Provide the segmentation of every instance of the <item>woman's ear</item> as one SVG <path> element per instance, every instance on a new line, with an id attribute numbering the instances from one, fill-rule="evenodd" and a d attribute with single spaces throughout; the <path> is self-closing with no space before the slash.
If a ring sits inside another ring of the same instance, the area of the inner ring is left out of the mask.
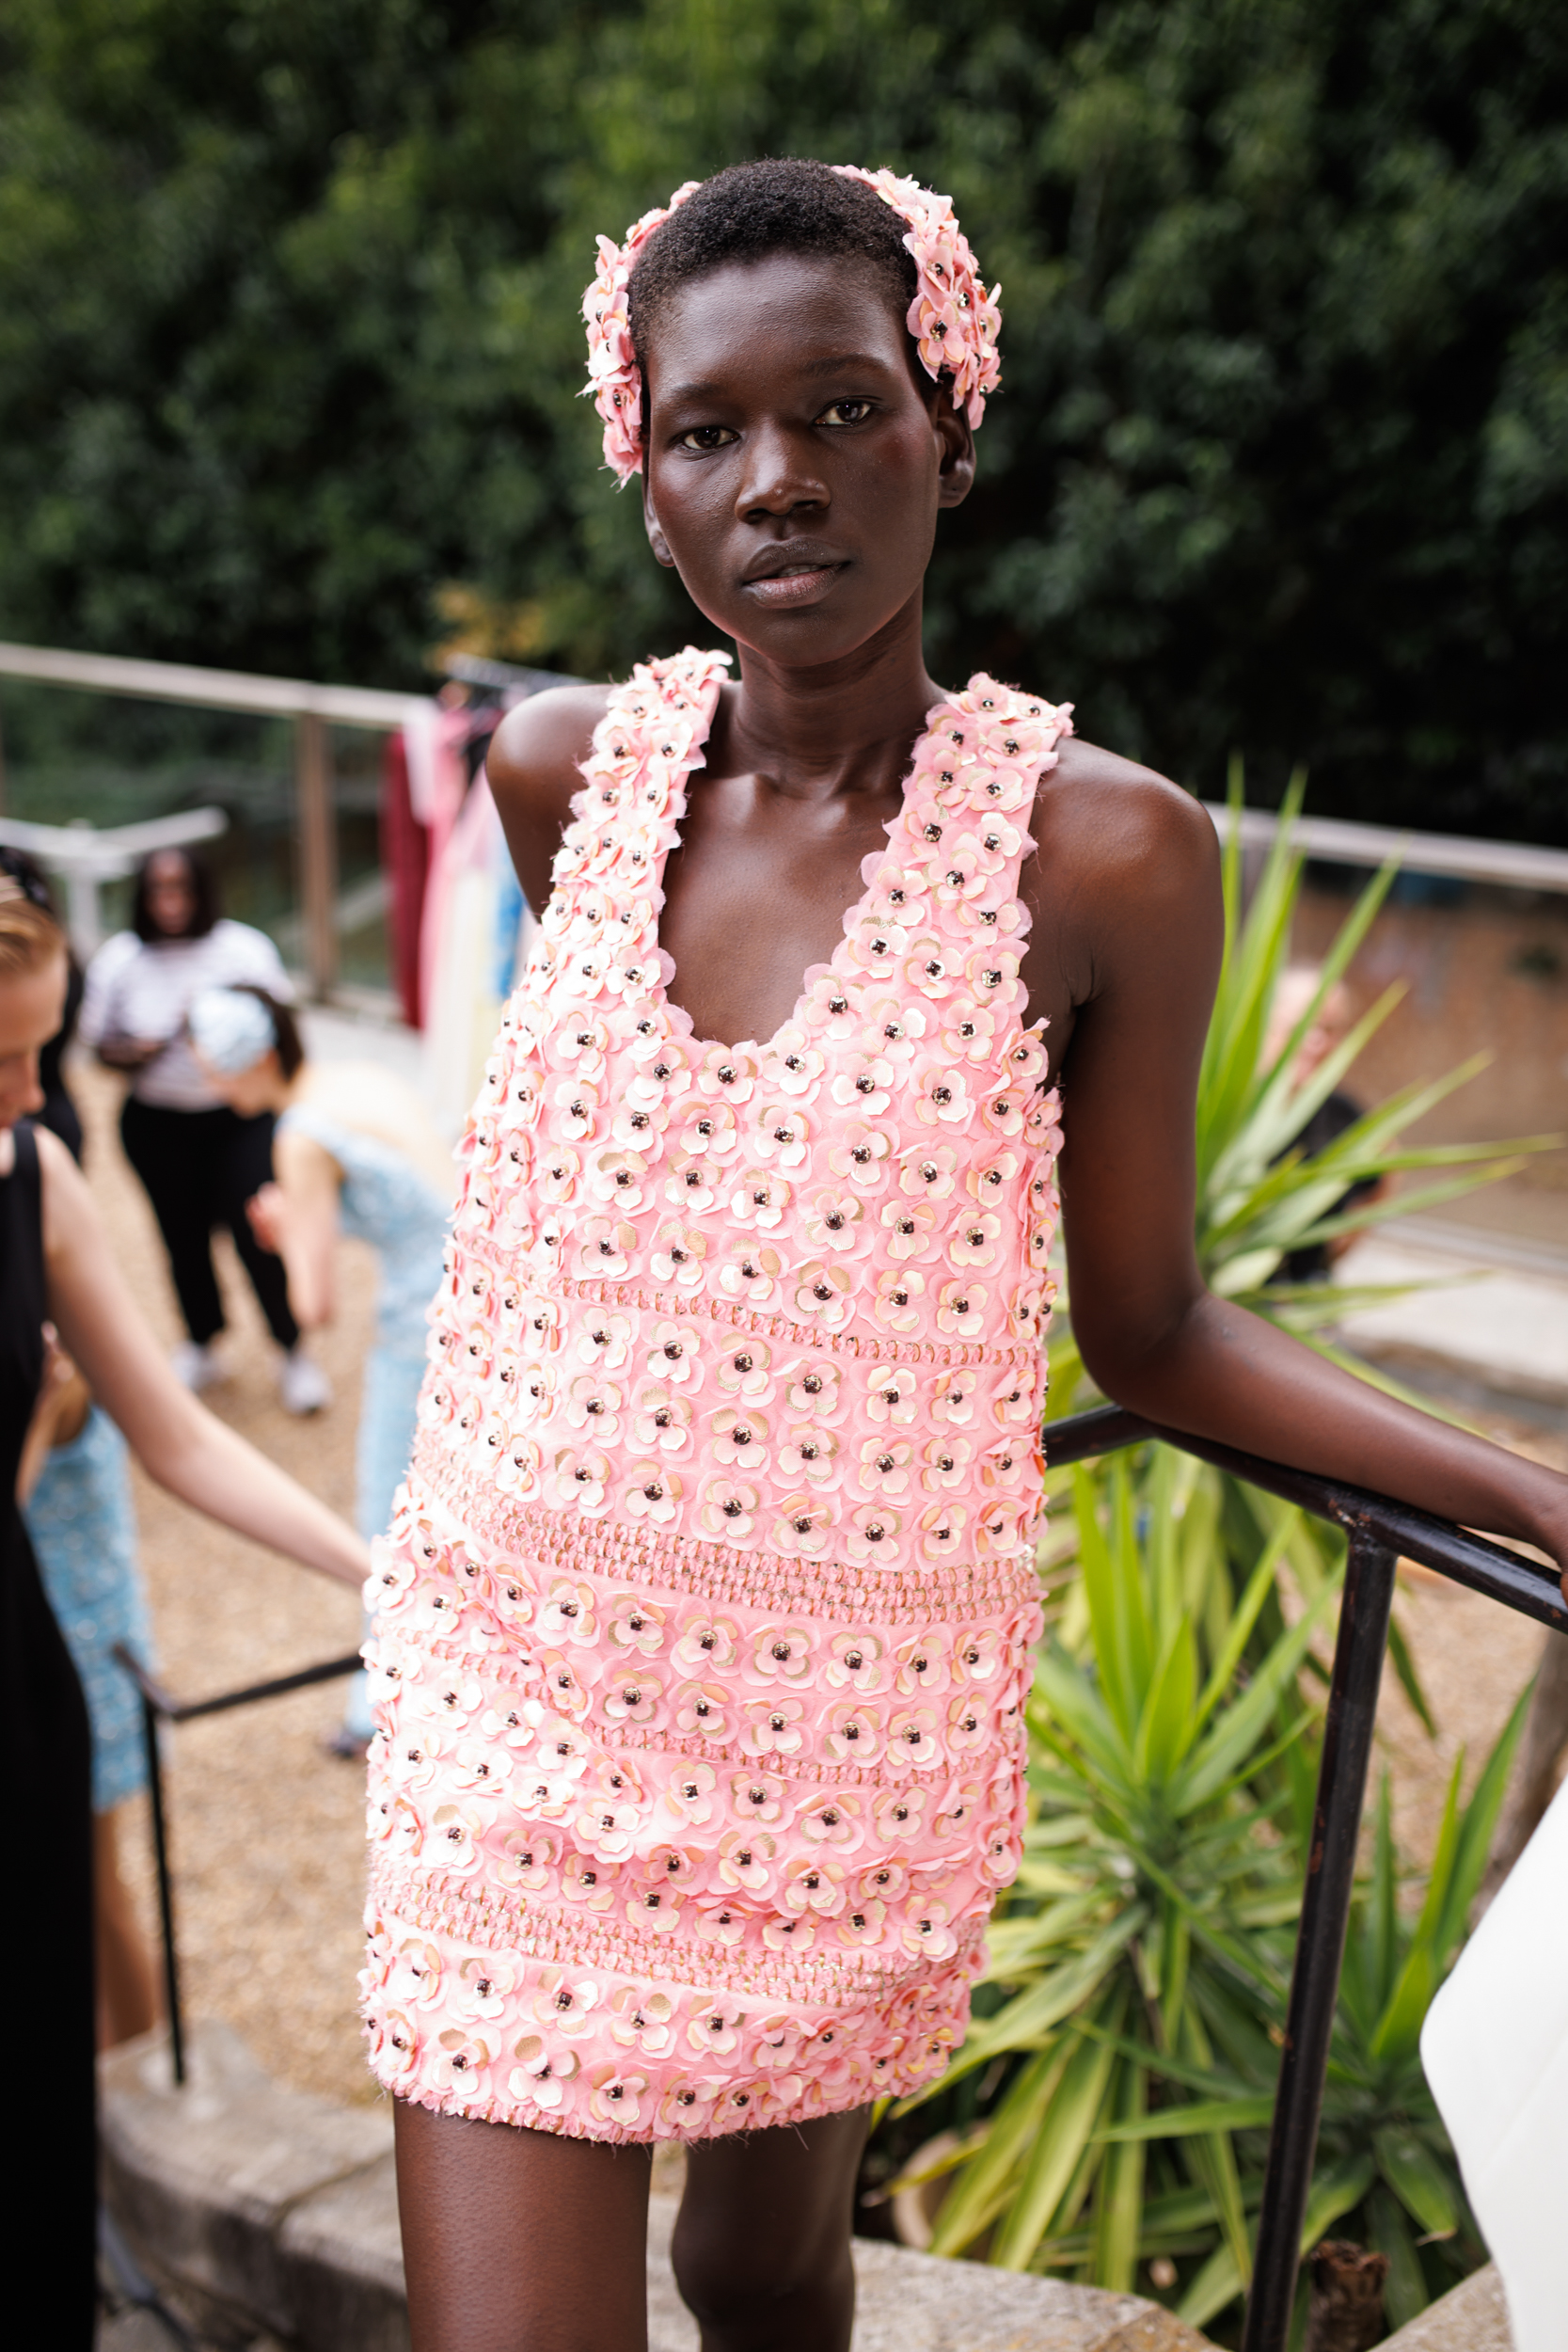
<path id="1" fill-rule="evenodd" d="M 942 383 L 932 415 L 933 427 L 938 436 L 941 453 L 939 467 L 939 507 L 953 507 L 962 502 L 973 486 L 975 470 L 974 435 L 966 412 L 954 406 L 946 381 Z"/>
<path id="2" fill-rule="evenodd" d="M 641 484 L 642 507 L 645 529 L 651 548 L 657 560 L 667 568 L 674 568 L 674 560 L 658 522 L 654 509 L 645 453 Z"/>

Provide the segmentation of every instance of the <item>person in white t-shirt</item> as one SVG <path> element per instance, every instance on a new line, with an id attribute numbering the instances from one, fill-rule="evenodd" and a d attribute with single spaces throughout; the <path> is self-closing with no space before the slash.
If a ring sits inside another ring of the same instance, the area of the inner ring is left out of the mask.
<path id="1" fill-rule="evenodd" d="M 225 1323 L 211 1251 L 212 1229 L 227 1226 L 282 1356 L 279 1383 L 283 1402 L 293 1413 L 310 1413 L 330 1402 L 331 1385 L 302 1345 L 281 1259 L 260 1244 L 245 1205 L 272 1177 L 273 1116 L 241 1117 L 216 1095 L 190 1048 L 184 1026 L 190 1002 L 203 990 L 251 981 L 288 1002 L 293 993 L 275 945 L 261 930 L 220 916 L 211 870 L 185 849 L 171 849 L 150 855 L 137 875 L 131 929 L 106 940 L 90 963 L 78 1032 L 104 1064 L 132 1077 L 121 1118 L 121 1141 L 157 1216 L 188 1338 L 174 1351 L 174 1368 L 187 1387 L 199 1391 L 223 1375 L 214 1343 Z"/>

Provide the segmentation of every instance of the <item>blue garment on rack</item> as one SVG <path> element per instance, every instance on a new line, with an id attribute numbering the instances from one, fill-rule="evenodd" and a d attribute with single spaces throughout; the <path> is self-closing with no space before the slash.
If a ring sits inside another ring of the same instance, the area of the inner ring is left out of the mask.
<path id="1" fill-rule="evenodd" d="M 135 1684 L 111 1655 L 116 1643 L 126 1643 L 146 1663 L 150 1661 L 149 1617 L 137 1558 L 135 1519 L 124 1439 L 104 1412 L 94 1405 L 78 1438 L 51 1451 L 24 1514 L 46 1592 L 86 1693 L 92 1732 L 92 1802 L 95 1812 L 107 1811 L 137 1792 L 147 1782 L 141 1710 Z"/>

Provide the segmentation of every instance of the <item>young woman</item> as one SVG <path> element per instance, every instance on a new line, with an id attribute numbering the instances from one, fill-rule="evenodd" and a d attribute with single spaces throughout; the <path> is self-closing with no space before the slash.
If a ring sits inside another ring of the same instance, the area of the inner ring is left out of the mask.
<path id="1" fill-rule="evenodd" d="M 67 985 L 66 939 L 50 914 L 11 877 L 0 875 L 0 1613 L 3 1616 L 0 1780 L 16 1823 L 26 1824 L 25 1896 L 28 1916 L 45 1925 L 49 2077 L 26 2102 L 26 2155 L 7 2194 L 10 2228 L 51 2293 L 52 2342 L 86 2352 L 92 2340 L 94 2301 L 93 1950 L 90 1740 L 82 1692 L 45 1596 L 15 1498 L 18 1470 L 44 1375 L 46 1320 L 150 1474 L 196 1509 L 328 1575 L 357 1584 L 369 1565 L 365 1545 L 328 1510 L 204 1410 L 175 1377 L 130 1300 L 80 1171 L 57 1137 L 28 1123 L 44 1100 L 38 1077 L 38 1052 L 58 1030 Z"/>
<path id="2" fill-rule="evenodd" d="M 276 1182 L 262 1187 L 249 1205 L 251 1220 L 265 1248 L 281 1255 L 298 1318 L 308 1330 L 328 1324 L 335 1314 L 337 1240 L 341 1231 L 372 1244 L 379 1255 L 380 1278 L 375 1343 L 363 1362 L 356 1467 L 356 1523 L 367 1539 L 386 1532 L 407 1464 L 425 1361 L 429 1303 L 440 1281 L 455 1176 L 451 1153 L 437 1139 L 420 1097 L 392 1073 L 373 1063 L 309 1063 L 292 1012 L 261 989 L 243 987 L 204 991 L 191 1006 L 188 1026 L 197 1059 L 214 1092 L 243 1120 L 265 1116 L 276 1121 Z M 344 1754 L 361 1755 L 373 1731 L 363 1675 L 354 1677 L 339 1746 Z"/>
<path id="3" fill-rule="evenodd" d="M 92 1399 L 78 1371 L 52 1342 L 15 1488 L 50 1605 L 82 1685 L 91 1728 L 96 2002 L 101 2050 L 148 2029 L 159 2012 L 153 1964 L 119 1868 L 119 1809 L 146 1785 L 146 1768 L 138 1694 L 112 1655 L 117 1643 L 127 1643 L 143 1658 L 150 1655 L 147 1612 L 136 1552 L 136 1529 L 123 1439 Z M 52 1129 L 81 1165 L 85 1137 L 65 1077 L 64 1061 L 82 998 L 82 975 L 71 956 L 61 1028 L 39 1050 L 38 1083 L 42 1100 L 33 1123 Z M 24 852 L 2 849 L 0 869 L 37 908 L 57 917 L 44 874 Z"/>
<path id="4" fill-rule="evenodd" d="M 970 489 L 998 321 L 946 204 L 905 182 L 771 162 L 726 171 L 609 246 L 585 308 L 608 456 L 624 477 L 641 469 L 649 543 L 740 660 L 692 651 L 638 671 L 629 686 L 545 693 L 502 723 L 488 773 L 542 934 L 470 1123 L 450 1275 L 404 1508 L 381 1558 L 368 2011 L 377 2074 L 394 2091 L 410 2305 L 418 2352 L 641 2345 L 648 2143 L 684 2137 L 690 2160 L 673 2261 L 707 2352 L 849 2343 L 851 2187 L 871 2101 L 929 2080 L 960 2038 L 990 1904 L 1017 1865 L 1022 1710 L 1037 1622 L 1032 1560 L 1058 1146 L 1076 1330 L 1103 1391 L 1160 1422 L 1374 1487 L 1568 1559 L 1568 1482 L 1389 1401 L 1202 1287 L 1194 1257 L 1194 1091 L 1222 941 L 1217 846 L 1204 811 L 1172 784 L 1073 738 L 1067 707 L 980 676 L 945 695 L 923 666 L 921 587 L 939 516 Z"/>
<path id="5" fill-rule="evenodd" d="M 221 916 L 215 881 L 209 867 L 187 850 L 152 852 L 138 872 L 131 928 L 106 940 L 89 965 L 79 1032 L 105 1064 L 131 1076 L 120 1124 L 123 1147 L 150 1199 L 163 1236 L 187 1337 L 173 1354 L 176 1372 L 185 1386 L 198 1392 L 224 1376 L 214 1343 L 225 1324 L 210 1248 L 214 1226 L 227 1225 L 280 1355 L 279 1392 L 288 1410 L 306 1415 L 330 1403 L 330 1385 L 302 1345 L 281 1261 L 258 1239 L 245 1205 L 271 1177 L 272 1119 L 265 1113 L 241 1119 L 207 1084 L 189 1049 L 184 1019 L 193 998 L 204 988 L 250 982 L 287 999 L 291 987 L 274 943 L 260 930 Z"/>

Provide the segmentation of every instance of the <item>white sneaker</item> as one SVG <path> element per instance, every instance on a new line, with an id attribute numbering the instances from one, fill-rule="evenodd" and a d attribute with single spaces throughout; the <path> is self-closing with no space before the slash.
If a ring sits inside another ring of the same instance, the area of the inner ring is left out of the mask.
<path id="1" fill-rule="evenodd" d="M 179 1343 L 171 1352 L 170 1364 L 177 1379 L 191 1392 L 199 1393 L 221 1380 L 224 1376 L 222 1364 L 211 1343 L 198 1343 L 188 1339 Z"/>
<path id="2" fill-rule="evenodd" d="M 306 1353 L 301 1343 L 283 1357 L 279 1373 L 279 1390 L 282 1403 L 288 1411 L 298 1416 L 310 1415 L 331 1405 L 334 1391 L 328 1376 Z"/>

